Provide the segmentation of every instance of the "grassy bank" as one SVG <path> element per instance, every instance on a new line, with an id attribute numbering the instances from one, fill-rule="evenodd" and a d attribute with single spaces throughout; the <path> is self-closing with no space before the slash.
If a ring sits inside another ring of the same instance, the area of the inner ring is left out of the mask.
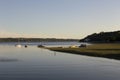
<path id="1" fill-rule="evenodd" d="M 90 56 L 98 57 L 102 57 L 114 59 L 119 59 L 120 61 L 120 44 L 93 44 L 95 45 L 90 45 L 86 47 L 81 48 L 83 47 L 79 48 L 69 48 L 55 47 L 50 47 L 46 49 L 48 49 L 54 51 L 65 52 L 75 54 L 85 55 Z"/>

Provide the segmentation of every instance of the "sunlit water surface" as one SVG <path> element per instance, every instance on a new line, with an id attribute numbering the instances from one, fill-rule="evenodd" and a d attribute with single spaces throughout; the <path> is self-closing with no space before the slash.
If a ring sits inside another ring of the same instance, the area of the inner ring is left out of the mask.
<path id="1" fill-rule="evenodd" d="M 102 58 L 91 57 L 79 55 L 69 54 L 67 53 L 55 52 L 44 49 L 37 48 L 37 46 L 33 45 L 35 46 L 30 45 L 26 48 L 22 47 L 23 48 L 18 48 L 13 45 L 0 44 L 0 80 L 120 80 L 120 62 L 119 60 L 115 60 Z"/>

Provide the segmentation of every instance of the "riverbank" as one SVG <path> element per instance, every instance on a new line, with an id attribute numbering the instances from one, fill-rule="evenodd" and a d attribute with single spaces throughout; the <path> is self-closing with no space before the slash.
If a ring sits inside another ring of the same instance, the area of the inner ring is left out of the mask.
<path id="1" fill-rule="evenodd" d="M 101 57 L 113 59 L 117 59 L 120 60 L 120 44 L 92 44 L 94 45 L 89 45 L 86 47 L 75 48 L 65 47 L 67 48 L 59 47 L 47 47 L 47 49 L 54 51 L 65 52 L 75 54 L 84 55 L 97 57 Z"/>

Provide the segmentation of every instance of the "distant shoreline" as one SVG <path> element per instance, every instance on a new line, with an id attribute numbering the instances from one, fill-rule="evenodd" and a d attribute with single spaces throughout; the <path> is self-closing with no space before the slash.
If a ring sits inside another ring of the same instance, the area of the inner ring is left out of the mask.
<path id="1" fill-rule="evenodd" d="M 64 41 L 62 42 L 67 41 L 79 41 L 79 39 L 64 39 L 50 38 L 0 38 L 0 42 L 44 42 L 42 41 L 49 42 L 59 42 Z"/>

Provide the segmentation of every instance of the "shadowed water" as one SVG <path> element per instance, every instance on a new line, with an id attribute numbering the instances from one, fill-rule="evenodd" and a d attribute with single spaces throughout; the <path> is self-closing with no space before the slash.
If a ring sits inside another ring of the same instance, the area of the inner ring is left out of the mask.
<path id="1" fill-rule="evenodd" d="M 37 48 L 37 46 L 28 46 L 28 48 L 23 48 L 25 47 L 19 48 L 18 48 L 13 45 L 2 45 L 4 44 L 0 45 L 0 80 L 120 80 L 120 61 L 116 60 L 101 58 L 91 57 L 79 55 L 69 54 L 67 53 L 55 52 L 44 49 Z"/>

